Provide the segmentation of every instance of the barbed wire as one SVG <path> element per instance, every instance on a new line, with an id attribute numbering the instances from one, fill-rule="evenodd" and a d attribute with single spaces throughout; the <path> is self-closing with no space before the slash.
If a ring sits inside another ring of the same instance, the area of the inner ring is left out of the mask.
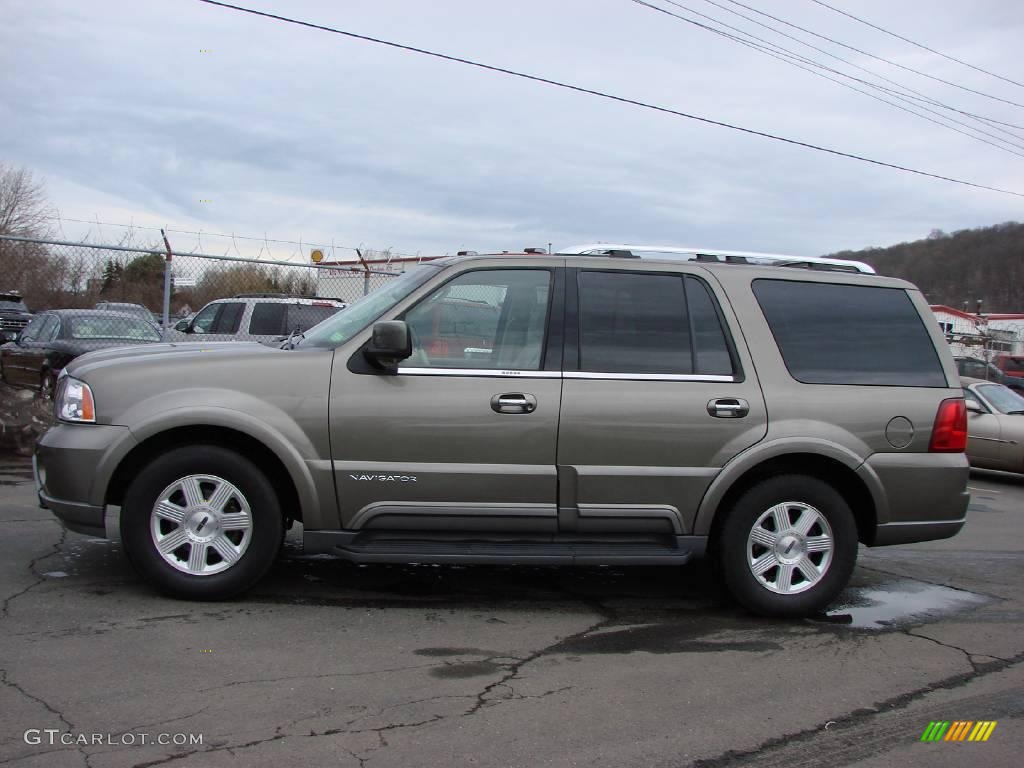
<path id="1" fill-rule="evenodd" d="M 325 250 L 330 249 L 333 261 L 337 250 L 356 253 L 362 250 L 368 250 L 366 246 L 337 245 L 332 238 L 331 244 L 284 239 L 270 238 L 266 232 L 260 237 L 241 235 L 233 232 L 229 233 L 182 229 L 135 224 L 133 221 L 127 224 L 114 222 L 100 221 L 97 215 L 92 221 L 62 216 L 58 211 L 53 215 L 45 218 L 56 221 L 63 239 L 68 239 L 63 227 L 64 222 L 95 226 L 103 239 L 102 226 L 124 228 L 128 238 L 134 238 L 136 229 L 158 232 L 162 229 L 169 234 L 189 235 L 196 237 L 196 245 L 191 252 L 203 252 L 201 236 L 227 238 L 232 240 L 225 251 L 225 255 L 233 248 L 236 254 L 242 255 L 238 245 L 239 240 L 259 243 L 259 254 L 266 252 L 271 259 L 273 255 L 270 243 L 298 246 L 298 251 L 292 249 L 291 256 L 307 260 L 309 255 L 303 248 Z M 418 258 L 422 254 L 400 251 L 387 247 L 371 249 L 387 258 L 391 256 L 397 257 Z M 87 233 L 82 239 L 87 241 L 91 233 Z M 188 251 L 178 248 L 183 253 Z"/>

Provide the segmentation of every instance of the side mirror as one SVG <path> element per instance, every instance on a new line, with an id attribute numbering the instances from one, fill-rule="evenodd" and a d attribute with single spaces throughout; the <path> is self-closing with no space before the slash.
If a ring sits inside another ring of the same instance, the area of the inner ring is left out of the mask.
<path id="1" fill-rule="evenodd" d="M 364 354 L 371 364 L 385 370 L 393 370 L 402 361 L 411 356 L 412 350 L 411 335 L 406 321 L 395 320 L 378 322 L 373 326 L 371 339 L 369 344 L 364 350 Z"/>
<path id="2" fill-rule="evenodd" d="M 189 332 L 189 326 L 190 322 L 189 319 L 181 319 L 173 326 L 176 331 L 187 333 Z"/>
<path id="3" fill-rule="evenodd" d="M 981 414 L 985 412 L 978 403 L 971 400 L 966 400 L 966 410 L 970 412 Z"/>

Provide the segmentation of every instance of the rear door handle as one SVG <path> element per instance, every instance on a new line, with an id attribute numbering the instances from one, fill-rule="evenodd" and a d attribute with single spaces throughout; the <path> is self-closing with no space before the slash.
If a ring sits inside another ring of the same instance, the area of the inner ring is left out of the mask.
<path id="1" fill-rule="evenodd" d="M 711 416 L 719 418 L 741 418 L 745 416 L 749 413 L 749 405 L 746 400 L 738 398 L 717 398 L 709 401 L 707 405 L 707 411 Z"/>
<path id="2" fill-rule="evenodd" d="M 537 404 L 536 397 L 531 394 L 525 393 L 506 393 L 494 395 L 491 399 L 491 407 L 494 412 L 508 414 L 527 413 L 531 413 L 536 410 Z"/>

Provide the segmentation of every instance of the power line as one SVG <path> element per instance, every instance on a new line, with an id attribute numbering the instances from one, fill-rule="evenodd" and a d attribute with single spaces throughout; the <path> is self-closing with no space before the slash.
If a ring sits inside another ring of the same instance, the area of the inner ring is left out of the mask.
<path id="1" fill-rule="evenodd" d="M 739 43 L 817 76 L 938 125 L 998 149 L 1023 158 L 1022 153 L 985 139 L 975 134 L 982 134 L 1019 150 L 1024 150 L 1024 144 L 1020 144 L 976 127 L 968 123 L 912 101 L 899 92 L 842 72 L 742 30 L 672 0 L 664 1 L 683 10 L 709 20 L 727 29 L 733 30 L 750 39 L 744 39 L 709 26 L 643 0 L 630 0 L 636 4 L 661 13 Z M 972 133 L 957 128 L 941 120 L 934 119 L 914 110 L 873 94 L 809 68 L 815 67 L 883 92 L 900 101 L 962 126 Z M 998 128 L 996 129 L 1019 140 L 1024 138 Z M 762 45 L 749 40 L 759 41 Z M 797 61 L 810 66 L 804 66 Z"/>
<path id="2" fill-rule="evenodd" d="M 1023 88 L 1024 84 L 985 69 L 979 67 L 934 49 L 879 26 L 819 0 L 810 0 L 819 5 L 879 31 L 951 61 L 955 62 L 974 70 Z"/>
<path id="3" fill-rule="evenodd" d="M 1024 130 L 1024 125 L 1005 122 L 992 117 L 967 111 L 942 102 L 924 93 L 874 71 L 855 62 L 840 56 L 831 51 L 814 45 L 800 38 L 713 0 L 704 1 L 724 11 L 793 41 L 868 74 L 901 90 L 907 99 L 921 100 L 987 124 L 991 127 L 998 125 Z M 1010 131 L 1002 131 L 1007 134 L 1019 138 L 1024 138 Z M 891 92 L 889 89 L 876 85 L 874 87 Z M 670 0 L 664 0 L 674 5 L 678 4 Z"/>
<path id="4" fill-rule="evenodd" d="M 944 79 L 898 63 L 847 44 L 803 27 L 752 7 L 736 0 L 727 0 L 729 2 L 788 26 L 847 49 L 898 68 L 971 93 L 1014 106 L 1024 108 L 1024 104 L 1009 100 Z"/>
<path id="5" fill-rule="evenodd" d="M 553 86 L 696 121 L 829 154 L 926 177 L 1023 198 L 1024 193 L 994 187 L 869 158 L 859 155 L 724 122 L 637 100 L 512 70 L 467 59 L 343 30 L 213 0 L 198 0 L 207 4 L 287 23 L 340 35 L 414 53 Z"/>

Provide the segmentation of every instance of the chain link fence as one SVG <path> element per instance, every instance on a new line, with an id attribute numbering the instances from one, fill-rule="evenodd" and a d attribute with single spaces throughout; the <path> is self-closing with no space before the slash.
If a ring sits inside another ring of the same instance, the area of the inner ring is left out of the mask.
<path id="1" fill-rule="evenodd" d="M 237 258 L 194 253 L 176 254 L 163 247 L 139 248 L 0 236 L 0 341 L 11 341 L 18 333 L 25 342 L 74 341 L 91 349 L 118 343 L 144 343 L 162 340 L 249 339 L 268 343 L 295 332 L 302 332 L 402 273 L 410 263 L 427 259 L 409 258 L 319 264 Z"/>
<path id="2" fill-rule="evenodd" d="M 49 402 L 60 370 L 76 356 L 97 349 L 172 341 L 221 341 L 244 340 L 278 345 L 296 331 L 300 334 L 429 257 L 369 258 L 355 262 L 303 263 L 168 252 L 166 245 L 143 248 L 0 236 L 0 446 L 26 452 L 52 419 Z"/>
<path id="3" fill-rule="evenodd" d="M 966 330 L 955 330 L 952 323 L 940 323 L 955 359 L 961 375 L 1005 384 L 1024 395 L 1024 319 L 1008 319 L 997 316 L 977 323 L 976 327 Z"/>

